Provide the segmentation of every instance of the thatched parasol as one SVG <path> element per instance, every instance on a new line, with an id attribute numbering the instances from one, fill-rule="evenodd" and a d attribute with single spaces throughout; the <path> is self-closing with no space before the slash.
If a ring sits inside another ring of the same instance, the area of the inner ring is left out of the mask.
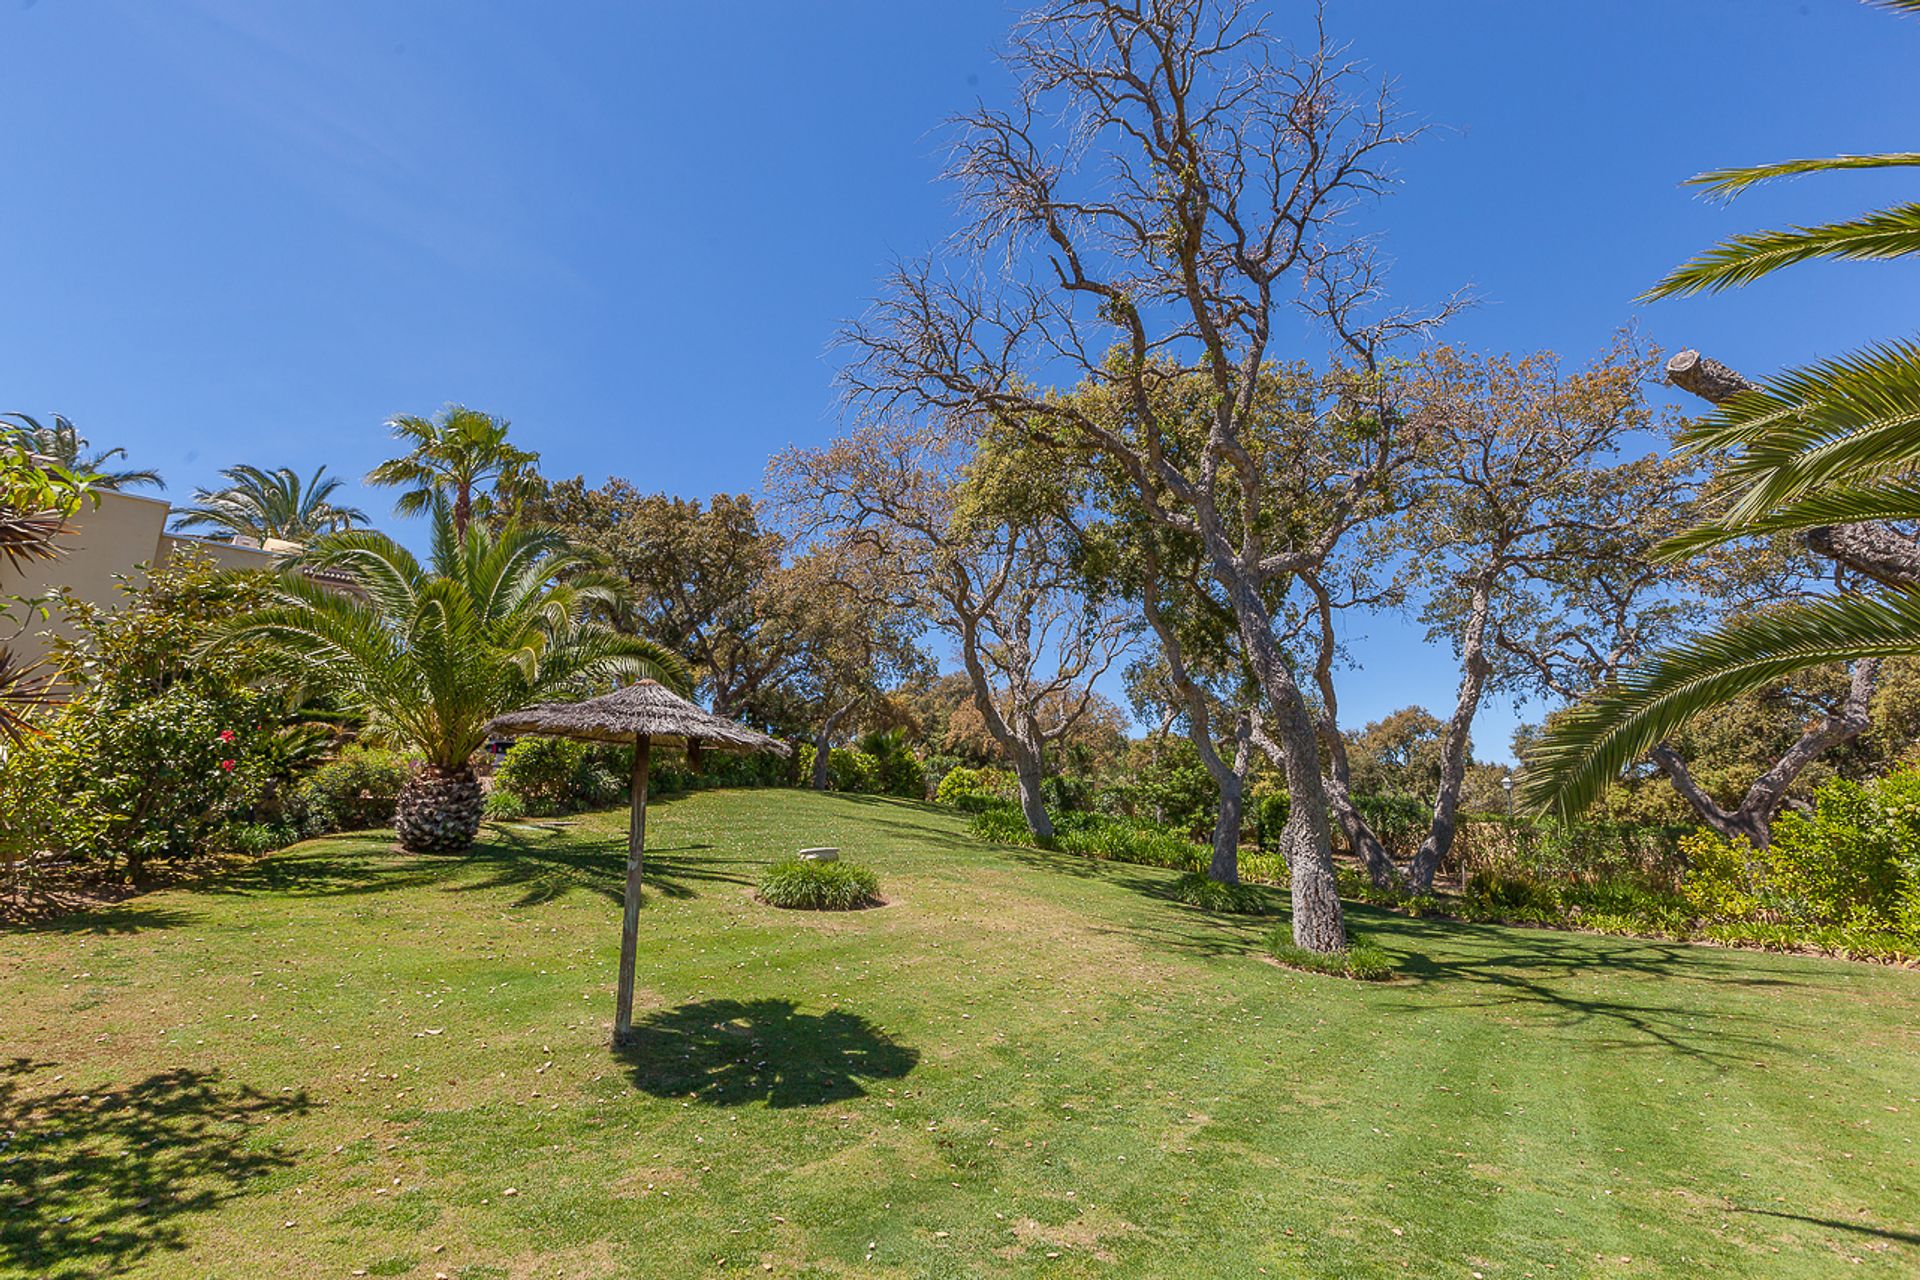
<path id="1" fill-rule="evenodd" d="M 767 751 L 786 757 L 791 748 L 776 739 L 707 712 L 652 680 L 642 680 L 608 694 L 579 702 L 540 704 L 495 718 L 487 728 L 498 736 L 542 735 L 634 746 L 629 851 L 623 903 L 622 943 L 614 1035 L 616 1045 L 630 1036 L 635 974 L 649 767 L 653 745 L 684 746 L 690 761 L 696 764 L 703 749 L 737 752 Z"/>

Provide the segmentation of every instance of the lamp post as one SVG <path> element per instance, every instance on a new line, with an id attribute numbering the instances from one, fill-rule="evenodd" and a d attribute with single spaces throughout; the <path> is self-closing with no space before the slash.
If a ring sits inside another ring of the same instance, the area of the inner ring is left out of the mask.
<path id="1" fill-rule="evenodd" d="M 1511 827 L 1515 819 L 1514 798 L 1515 779 L 1511 773 L 1502 778 L 1501 785 L 1506 792 L 1509 823 Z"/>

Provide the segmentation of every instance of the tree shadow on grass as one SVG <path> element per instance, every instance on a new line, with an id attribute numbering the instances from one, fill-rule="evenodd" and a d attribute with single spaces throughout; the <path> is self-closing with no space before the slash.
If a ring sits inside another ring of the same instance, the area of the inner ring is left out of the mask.
<path id="1" fill-rule="evenodd" d="M 1776 1055 L 1784 1050 L 1771 1031 L 1781 1023 L 1778 1008 L 1754 1015 L 1727 1008 L 1716 992 L 1726 989 L 1817 988 L 1822 984 L 1766 971 L 1761 963 L 1736 967 L 1721 963 L 1719 954 L 1683 943 L 1454 922 L 1433 922 L 1389 916 L 1369 935 L 1391 952 L 1399 976 L 1431 988 L 1422 1000 L 1401 1006 L 1407 1012 L 1452 1008 L 1533 1010 L 1549 1028 L 1612 1028 L 1617 1034 L 1582 1038 L 1597 1047 L 1613 1049 L 1661 1049 L 1701 1061 L 1728 1064 L 1752 1062 L 1757 1054 Z M 1596 988 L 1596 980 L 1633 983 L 1608 990 Z M 1394 945 L 1415 942 L 1421 950 Z"/>
<path id="2" fill-rule="evenodd" d="M 593 892 L 616 904 L 623 900 L 628 852 L 625 837 L 583 839 L 571 831 L 538 828 L 528 823 L 497 827 L 460 862 L 468 869 L 479 869 L 482 874 L 455 887 L 460 892 L 512 889 L 520 891 L 514 906 L 522 908 L 543 904 L 577 891 Z M 643 871 L 643 898 L 655 894 L 673 898 L 693 898 L 703 883 L 750 885 L 761 859 L 700 857 L 714 847 L 708 843 L 693 843 L 646 850 Z"/>
<path id="3" fill-rule="evenodd" d="M 258 1127 L 311 1109 L 306 1093 L 271 1095 L 225 1081 L 220 1072 L 179 1069 L 150 1075 L 133 1083 L 82 1093 L 74 1089 L 27 1093 L 28 1078 L 52 1069 L 52 1064 L 17 1057 L 0 1067 L 0 1268 L 10 1274 L 118 1274 L 149 1254 L 185 1247 L 187 1219 L 245 1193 L 250 1182 L 297 1163 L 291 1150 L 257 1136 Z"/>
<path id="4" fill-rule="evenodd" d="M 1735 1206 L 1730 1211 L 1744 1214 L 1769 1217 L 1874 1237 L 1885 1240 L 1910 1244 L 1920 1244 L 1920 1232 L 1874 1226 L 1870 1224 L 1760 1208 L 1747 1208 Z"/>
<path id="5" fill-rule="evenodd" d="M 62 935 L 120 935 L 174 927 L 186 923 L 193 918 L 191 913 L 170 906 L 88 905 L 73 905 L 63 912 L 0 924 L 0 932 L 32 933 Z"/>
<path id="6" fill-rule="evenodd" d="M 634 1086 L 658 1097 L 693 1097 L 711 1105 L 736 1106 L 760 1100 L 775 1108 L 815 1105 L 865 1096 L 863 1081 L 902 1079 L 918 1063 L 919 1051 L 899 1044 L 860 1015 L 836 1009 L 818 1015 L 799 1012 L 793 1001 L 780 999 L 740 1000 L 714 999 L 656 1012 L 637 1022 L 631 1042 L 615 1051 L 630 1071 Z"/>

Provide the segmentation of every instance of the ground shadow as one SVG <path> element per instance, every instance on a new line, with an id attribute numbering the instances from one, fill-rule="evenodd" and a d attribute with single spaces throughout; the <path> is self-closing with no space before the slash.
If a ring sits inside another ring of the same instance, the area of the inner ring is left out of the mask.
<path id="1" fill-rule="evenodd" d="M 1685 943 L 1389 916 L 1368 932 L 1392 953 L 1397 974 L 1403 979 L 1449 989 L 1437 1002 L 1433 992 L 1403 1008 L 1411 1013 L 1440 1007 L 1533 1009 L 1553 1027 L 1612 1026 L 1619 1034 L 1597 1043 L 1615 1049 L 1661 1048 L 1702 1061 L 1732 1063 L 1750 1061 L 1756 1052 L 1779 1053 L 1777 1010 L 1763 1015 L 1736 1012 L 1710 994 L 1716 988 L 1815 987 L 1818 982 L 1765 972 L 1762 964 L 1723 965 L 1714 953 Z M 1597 989 L 1588 978 L 1626 980 L 1608 992 Z"/>
<path id="2" fill-rule="evenodd" d="M 182 1248 L 186 1243 L 186 1219 L 242 1194 L 253 1181 L 295 1163 L 293 1152 L 256 1134 L 260 1125 L 306 1112 L 312 1106 L 305 1092 L 271 1095 L 225 1081 L 220 1072 L 182 1069 L 153 1074 L 129 1085 L 88 1091 L 28 1092 L 35 1078 L 53 1065 L 17 1057 L 0 1068 L 0 1273 L 42 1275 L 60 1267 L 84 1274 L 117 1274 L 151 1253 Z"/>
<path id="3" fill-rule="evenodd" d="M 519 892 L 514 906 L 522 908 L 543 904 L 577 891 L 593 892 L 615 903 L 623 900 L 628 849 L 624 837 L 583 839 L 578 832 L 519 825 L 498 827 L 460 861 L 467 870 L 479 869 L 480 876 L 457 886 L 458 892 L 509 889 Z M 646 849 L 643 867 L 644 893 L 682 899 L 694 896 L 702 883 L 752 885 L 763 859 L 701 857 L 714 847 L 705 842 Z"/>
<path id="4" fill-rule="evenodd" d="M 1769 1217 L 1864 1235 L 1886 1240 L 1910 1244 L 1920 1244 L 1920 1232 L 1878 1227 L 1868 1224 L 1767 1209 L 1734 1207 L 1732 1211 L 1744 1214 Z"/>
<path id="5" fill-rule="evenodd" d="M 0 932 L 8 932 L 65 935 L 116 935 L 137 933 L 145 930 L 171 928 L 186 923 L 193 918 L 191 913 L 170 907 L 74 903 L 64 905 L 59 910 L 15 920 L 0 920 Z"/>
<path id="6" fill-rule="evenodd" d="M 691 1096 L 709 1104 L 731 1106 L 761 1101 L 778 1108 L 823 1104 L 865 1096 L 864 1081 L 900 1079 L 918 1063 L 918 1051 L 899 1044 L 860 1015 L 838 1010 L 816 1015 L 799 1012 L 793 1001 L 779 999 L 739 1000 L 715 999 L 656 1012 L 636 1024 L 631 1042 L 616 1052 L 629 1069 L 635 1087 L 661 1098 Z"/>

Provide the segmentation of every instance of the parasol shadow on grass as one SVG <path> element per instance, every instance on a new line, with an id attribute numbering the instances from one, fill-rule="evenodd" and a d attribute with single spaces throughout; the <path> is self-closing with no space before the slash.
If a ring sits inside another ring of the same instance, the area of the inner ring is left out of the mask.
<path id="1" fill-rule="evenodd" d="M 750 1000 L 716 999 L 694 1002 L 648 1014 L 639 1027 L 643 1034 L 620 1051 L 636 1088 L 657 1097 L 689 1097 L 709 1105 L 734 1106 L 761 1101 L 774 1108 L 819 1105 L 865 1096 L 865 1082 L 901 1079 L 919 1063 L 919 1051 L 898 1043 L 864 1017 L 838 1008 L 819 1014 L 801 1012 L 792 1000 L 767 998 Z"/>
<path id="2" fill-rule="evenodd" d="M 639 909 L 641 905 L 647 793 L 651 754 L 654 746 L 681 747 L 696 770 L 703 750 L 738 752 L 766 751 L 783 756 L 791 754 L 787 744 L 710 713 L 651 680 L 641 680 L 605 695 L 577 702 L 540 704 L 498 717 L 488 725 L 489 732 L 504 737 L 539 735 L 634 747 L 627 866 L 623 895 L 622 942 L 613 1038 L 616 1044 L 625 1044 L 631 1036 Z"/>

